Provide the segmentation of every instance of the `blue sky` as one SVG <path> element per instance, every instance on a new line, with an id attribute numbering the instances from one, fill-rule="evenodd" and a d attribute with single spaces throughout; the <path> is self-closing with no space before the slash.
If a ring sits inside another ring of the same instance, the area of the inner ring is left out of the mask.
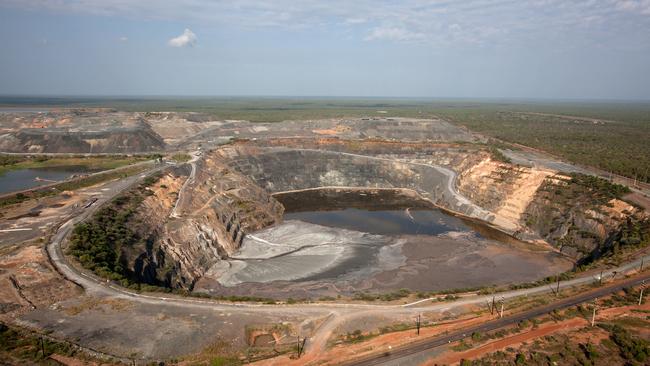
<path id="1" fill-rule="evenodd" d="M 347 1 L 285 0 L 269 1 L 149 0 L 0 0 L 0 95 L 236 95 L 349 96 L 625 99 L 650 99 L 650 0 L 463 0 Z"/>

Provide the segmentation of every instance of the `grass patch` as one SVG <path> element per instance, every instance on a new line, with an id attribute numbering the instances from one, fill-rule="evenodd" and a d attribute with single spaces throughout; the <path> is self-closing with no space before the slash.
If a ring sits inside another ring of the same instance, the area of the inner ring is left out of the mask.
<path id="1" fill-rule="evenodd" d="M 9 170 L 50 168 L 61 168 L 73 166 L 90 172 L 94 171 L 109 170 L 143 161 L 148 160 L 149 156 L 130 156 L 122 155 L 100 156 L 75 156 L 65 157 L 50 155 L 26 156 L 19 156 L 0 154 L 0 176 Z"/>
<path id="2" fill-rule="evenodd" d="M 79 178 L 57 184 L 44 188 L 38 188 L 22 193 L 18 193 L 0 198 L 0 207 L 4 207 L 10 205 L 15 204 L 29 200 L 34 199 L 57 195 L 65 191 L 70 191 L 91 186 L 114 179 L 121 178 L 140 173 L 150 167 L 143 165 L 127 167 L 121 169 Z"/>

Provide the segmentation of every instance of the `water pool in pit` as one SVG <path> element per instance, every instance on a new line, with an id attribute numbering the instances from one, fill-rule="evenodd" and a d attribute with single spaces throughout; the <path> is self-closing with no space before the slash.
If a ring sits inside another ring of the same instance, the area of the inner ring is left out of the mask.
<path id="1" fill-rule="evenodd" d="M 430 202 L 398 190 L 316 190 L 275 196 L 286 208 L 283 222 L 247 235 L 240 250 L 225 261 L 215 266 L 208 275 L 217 281 L 223 292 L 241 294 L 259 294 L 292 293 L 297 288 L 335 287 L 337 292 L 382 291 L 402 288 L 423 291 L 494 284 L 532 280 L 570 268 L 570 263 L 547 251 L 527 248 L 525 244 L 484 224 L 452 215 L 438 208 Z M 331 291 L 304 290 L 303 292 L 333 295 Z"/>

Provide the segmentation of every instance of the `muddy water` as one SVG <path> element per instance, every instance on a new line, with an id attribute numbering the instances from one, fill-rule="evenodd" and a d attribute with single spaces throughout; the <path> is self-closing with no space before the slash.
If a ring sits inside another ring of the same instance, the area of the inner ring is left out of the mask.
<path id="1" fill-rule="evenodd" d="M 62 166 L 64 167 L 10 170 L 0 175 L 0 194 L 23 190 L 49 184 L 67 179 L 74 175 L 91 173 L 88 169 L 82 166 Z"/>
<path id="2" fill-rule="evenodd" d="M 312 190 L 275 196 L 286 208 L 283 223 L 248 235 L 239 251 L 197 285 L 197 289 L 240 295 L 253 293 L 269 297 L 299 296 L 310 297 L 326 295 L 350 294 L 362 291 L 383 292 L 401 288 L 422 291 L 511 283 L 534 280 L 569 269 L 571 264 L 554 253 L 520 242 L 481 223 L 450 215 L 411 193 L 397 190 Z"/>
<path id="3" fill-rule="evenodd" d="M 288 213 L 284 215 L 285 220 L 296 220 L 331 227 L 335 227 L 381 235 L 437 235 L 452 232 L 471 232 L 471 228 L 458 218 L 448 215 L 437 209 L 411 209 L 407 208 L 402 210 L 375 210 L 352 208 L 346 208 L 341 210 L 327 211 L 309 211 Z"/>

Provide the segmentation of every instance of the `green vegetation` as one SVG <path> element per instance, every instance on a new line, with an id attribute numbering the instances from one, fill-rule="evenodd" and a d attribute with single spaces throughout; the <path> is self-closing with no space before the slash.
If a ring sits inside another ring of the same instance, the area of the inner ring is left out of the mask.
<path id="1" fill-rule="evenodd" d="M 595 167 L 642 181 L 650 182 L 650 155 L 647 141 L 650 141 L 650 104 L 616 103 L 575 103 L 495 104 L 476 105 L 464 108 L 460 107 L 437 110 L 437 114 L 446 119 L 465 126 L 474 131 L 508 142 L 536 148 L 559 156 L 572 162 Z"/>
<path id="2" fill-rule="evenodd" d="M 492 160 L 501 162 L 506 163 L 511 163 L 511 159 L 510 159 L 501 152 L 497 147 L 491 146 L 489 149 L 491 156 Z"/>
<path id="3" fill-rule="evenodd" d="M 79 356 L 78 352 L 75 347 L 65 342 L 54 341 L 46 337 L 42 337 L 36 334 L 11 328 L 4 324 L 0 323 L 0 359 L 9 364 L 25 364 L 29 363 L 41 365 L 53 365 L 59 364 L 49 359 L 49 356 L 56 353 L 64 356 Z"/>
<path id="4" fill-rule="evenodd" d="M 621 226 L 619 230 L 608 238 L 609 239 L 588 257 L 581 261 L 581 266 L 585 266 L 594 262 L 599 259 L 604 260 L 613 260 L 615 264 L 623 261 L 623 254 L 646 247 L 650 245 L 650 219 L 646 218 L 641 220 L 631 217 L 629 217 Z"/>
<path id="5" fill-rule="evenodd" d="M 648 321 L 641 318 L 629 318 L 626 317 L 597 325 L 608 333 L 609 338 L 595 343 L 588 341 L 584 343 L 575 340 L 571 334 L 556 334 L 545 336 L 529 345 L 524 343 L 522 348 L 518 349 L 508 348 L 504 351 L 499 351 L 484 356 L 479 359 L 465 361 L 460 364 L 473 365 L 515 364 L 536 365 L 547 365 L 564 364 L 579 365 L 610 364 L 645 365 L 650 358 L 650 344 L 644 335 L 644 331 L 648 326 Z M 483 343 L 494 338 L 500 338 L 510 333 L 517 333 L 530 325 L 521 323 L 516 328 L 504 329 L 494 332 L 490 332 L 485 335 L 474 333 L 471 338 L 471 344 L 467 339 L 454 349 L 458 351 L 476 347 L 479 343 Z M 533 329 L 539 322 L 560 321 L 578 316 L 589 319 L 592 311 L 582 306 L 578 306 L 566 310 L 561 314 L 557 312 L 541 319 L 533 319 Z M 616 306 L 624 306 L 629 301 L 613 301 Z M 595 328 L 585 328 L 577 332 L 590 332 Z M 630 293 L 635 291 L 628 289 Z"/>
<path id="6" fill-rule="evenodd" d="M 179 153 L 171 156 L 170 159 L 180 163 L 189 161 L 192 157 L 188 154 Z"/>
<path id="7" fill-rule="evenodd" d="M 600 326 L 609 331 L 611 340 L 618 346 L 621 357 L 627 361 L 635 361 L 643 363 L 650 358 L 650 343 L 644 339 L 633 336 L 628 330 L 618 325 L 613 325 L 605 324 Z"/>
<path id="8" fill-rule="evenodd" d="M 409 290 L 404 288 L 397 291 L 389 293 L 379 294 L 372 294 L 364 292 L 356 293 L 353 298 L 354 300 L 367 301 L 374 301 L 378 300 L 385 301 L 392 301 L 400 299 L 409 296 L 412 292 Z"/>
<path id="9" fill-rule="evenodd" d="M 592 204 L 607 204 L 612 199 L 619 199 L 631 192 L 628 187 L 621 185 L 612 183 L 602 178 L 590 175 L 572 173 L 570 184 L 575 185 L 580 189 L 587 192 L 593 199 Z"/>
<path id="10" fill-rule="evenodd" d="M 105 170 L 113 169 L 149 159 L 149 156 L 131 156 L 121 155 L 99 156 L 77 156 L 63 157 L 51 155 L 19 156 L 0 154 L 0 175 L 10 170 L 48 168 L 56 168 L 75 167 L 90 172 L 95 172 Z"/>
<path id="11" fill-rule="evenodd" d="M 138 244 L 145 245 L 146 238 L 141 238 L 133 228 L 133 225 L 129 221 L 135 213 L 139 205 L 150 192 L 147 188 L 157 182 L 160 178 L 160 173 L 145 178 L 142 183 L 135 188 L 116 197 L 110 204 L 103 207 L 93 216 L 92 220 L 86 223 L 81 223 L 76 226 L 70 239 L 70 246 L 67 253 L 76 257 L 84 268 L 91 270 L 101 277 L 120 282 L 125 287 L 134 286 L 140 289 L 139 285 L 123 264 L 122 249 L 126 249 Z"/>
<path id="12" fill-rule="evenodd" d="M 358 329 L 352 332 L 349 332 L 345 335 L 344 340 L 345 343 L 360 343 L 370 339 L 376 336 L 376 333 L 375 335 L 371 334 L 363 334 L 361 330 Z"/>

